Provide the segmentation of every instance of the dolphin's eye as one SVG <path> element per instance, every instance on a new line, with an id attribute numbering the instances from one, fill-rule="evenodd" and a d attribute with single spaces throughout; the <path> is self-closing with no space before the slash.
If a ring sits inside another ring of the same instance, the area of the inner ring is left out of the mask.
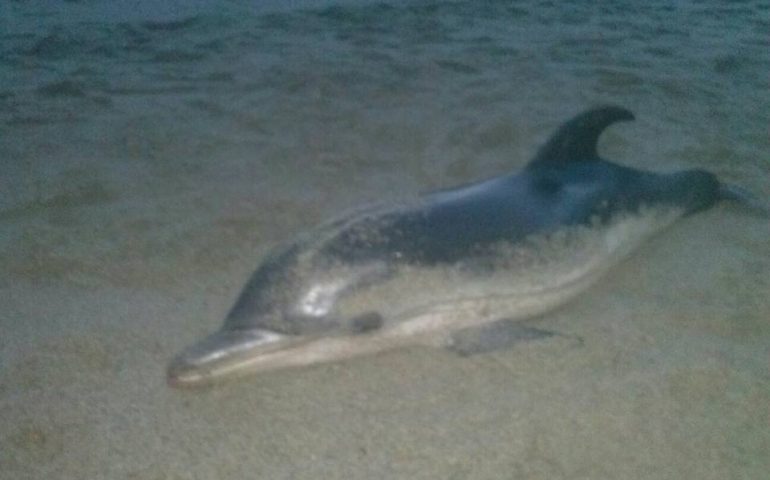
<path id="1" fill-rule="evenodd" d="M 557 193 L 563 188 L 562 182 L 556 179 L 549 177 L 539 177 L 534 180 L 534 186 L 538 193 L 541 193 L 547 195 L 552 195 Z"/>

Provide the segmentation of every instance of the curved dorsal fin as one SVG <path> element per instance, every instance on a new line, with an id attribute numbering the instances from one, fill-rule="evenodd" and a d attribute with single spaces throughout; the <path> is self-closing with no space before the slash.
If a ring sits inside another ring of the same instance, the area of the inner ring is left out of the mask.
<path id="1" fill-rule="evenodd" d="M 588 110 L 577 115 L 562 125 L 540 149 L 530 164 L 546 164 L 561 163 L 571 161 L 587 161 L 599 159 L 596 147 L 599 136 L 606 127 L 618 121 L 629 121 L 634 119 L 633 114 L 627 109 L 616 106 L 603 106 Z"/>

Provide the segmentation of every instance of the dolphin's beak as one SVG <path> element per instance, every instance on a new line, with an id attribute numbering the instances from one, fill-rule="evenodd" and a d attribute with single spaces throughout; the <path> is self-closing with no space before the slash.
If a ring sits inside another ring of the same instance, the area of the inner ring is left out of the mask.
<path id="1" fill-rule="evenodd" d="M 183 351 L 172 360 L 167 371 L 168 384 L 173 387 L 193 387 L 206 386 L 223 377 L 235 376 L 242 372 L 249 371 L 249 367 L 258 362 L 259 357 L 285 347 L 294 342 L 292 337 L 268 330 L 250 329 L 248 330 L 222 330 L 213 334 Z"/>

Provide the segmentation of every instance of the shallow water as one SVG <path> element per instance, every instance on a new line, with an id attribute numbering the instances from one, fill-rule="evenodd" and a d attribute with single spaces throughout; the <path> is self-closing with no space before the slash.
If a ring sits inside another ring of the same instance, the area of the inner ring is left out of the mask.
<path id="1" fill-rule="evenodd" d="M 767 74 L 770 70 L 769 7 L 763 2 L 620 2 L 608 7 L 568 2 L 274 2 L 255 7 L 245 2 L 4 2 L 0 9 L 0 326 L 0 478 L 354 478 L 762 478 L 768 464 L 770 304 L 770 224 L 729 204 L 684 220 L 646 246 L 585 296 L 537 324 L 583 339 L 582 348 L 562 337 L 463 360 L 429 349 L 414 349 L 332 365 L 264 376 L 194 395 L 167 390 L 162 377 L 166 362 L 179 348 L 217 327 L 248 274 L 269 247 L 347 208 L 495 175 L 521 167 L 557 125 L 586 106 L 615 102 L 636 112 L 637 122 L 611 127 L 599 148 L 608 159 L 644 169 L 706 168 L 766 199 L 770 198 Z"/>

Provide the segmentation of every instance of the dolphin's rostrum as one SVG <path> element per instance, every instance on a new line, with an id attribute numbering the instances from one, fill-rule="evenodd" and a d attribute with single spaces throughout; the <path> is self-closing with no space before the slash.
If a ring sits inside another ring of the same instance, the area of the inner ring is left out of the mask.
<path id="1" fill-rule="evenodd" d="M 463 331 L 488 329 L 488 334 L 473 335 L 478 342 L 518 336 L 499 334 L 501 327 L 552 310 L 586 289 L 613 264 L 649 236 L 681 217 L 710 207 L 722 198 L 745 199 L 747 195 L 737 187 L 721 184 L 713 174 L 699 169 L 663 174 L 642 171 L 610 163 L 597 155 L 597 139 L 605 128 L 615 122 L 634 119 L 630 111 L 616 106 L 604 106 L 583 112 L 560 127 L 522 171 L 463 186 L 427 194 L 411 202 L 369 208 L 324 225 L 274 251 L 251 276 L 220 330 L 179 354 L 168 368 L 168 380 L 172 386 L 195 386 L 246 373 L 336 360 L 411 344 L 452 344 Z"/>

